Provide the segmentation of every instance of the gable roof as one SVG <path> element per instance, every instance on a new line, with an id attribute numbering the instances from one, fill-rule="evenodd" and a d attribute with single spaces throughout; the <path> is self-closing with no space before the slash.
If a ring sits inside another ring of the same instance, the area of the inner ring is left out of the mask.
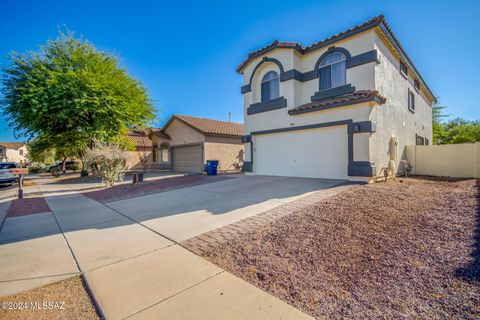
<path id="1" fill-rule="evenodd" d="M 266 46 L 253 52 L 249 53 L 247 57 L 236 69 L 237 73 L 242 73 L 243 69 L 254 59 L 266 53 L 278 48 L 288 48 L 293 49 L 302 54 L 306 54 L 333 44 L 338 41 L 347 38 L 364 31 L 378 27 L 382 31 L 409 68 L 433 99 L 436 103 L 436 99 L 432 92 L 422 77 L 399 41 L 387 23 L 384 15 L 379 15 L 361 24 L 305 47 L 298 43 L 294 42 L 281 42 L 277 40 Z"/>
<path id="2" fill-rule="evenodd" d="M 18 149 L 26 145 L 24 144 L 26 143 L 18 142 L 0 142 L 0 146 L 2 146 L 8 149 Z"/>
<path id="3" fill-rule="evenodd" d="M 244 128 L 243 124 L 224 121 L 181 115 L 175 114 L 166 123 L 160 131 L 164 134 L 164 130 L 176 119 L 196 130 L 206 135 L 224 136 L 235 137 L 241 137 L 244 133 Z"/>
<path id="4" fill-rule="evenodd" d="M 133 130 L 127 132 L 127 140 L 128 140 L 133 143 L 136 148 L 147 148 L 152 147 L 152 143 L 146 132 L 142 130 Z"/>

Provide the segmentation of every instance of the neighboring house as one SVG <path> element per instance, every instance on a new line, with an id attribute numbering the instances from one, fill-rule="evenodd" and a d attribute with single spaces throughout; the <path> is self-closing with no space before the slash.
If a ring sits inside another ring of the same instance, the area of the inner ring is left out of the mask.
<path id="1" fill-rule="evenodd" d="M 146 169 L 152 161 L 152 142 L 149 137 L 147 132 L 143 130 L 132 130 L 127 133 L 127 138 L 134 147 L 134 150 L 128 151 L 127 154 L 127 168 L 130 170 Z"/>
<path id="2" fill-rule="evenodd" d="M 249 54 L 236 70 L 245 78 L 241 91 L 244 97 L 245 149 L 244 171 L 256 174 L 341 179 L 368 181 L 390 165 L 396 172 L 403 169 L 402 161 L 405 157 L 405 146 L 415 144 L 429 144 L 432 139 L 432 105 L 435 101 L 434 96 L 382 16 L 378 16 L 363 24 L 306 47 L 295 43 L 275 41 L 266 47 Z"/>
<path id="3" fill-rule="evenodd" d="M 17 142 L 0 142 L 0 162 L 15 162 L 19 164 L 27 163 L 27 148 L 25 143 Z"/>
<path id="4" fill-rule="evenodd" d="M 153 145 L 153 149 L 152 162 L 149 168 L 158 169 L 165 169 L 183 172 L 201 172 L 205 170 L 205 164 L 207 160 L 219 160 L 219 171 L 238 171 L 241 167 L 243 160 L 243 144 L 240 139 L 244 133 L 242 124 L 180 115 L 173 115 L 161 129 L 152 129 L 150 135 Z"/>

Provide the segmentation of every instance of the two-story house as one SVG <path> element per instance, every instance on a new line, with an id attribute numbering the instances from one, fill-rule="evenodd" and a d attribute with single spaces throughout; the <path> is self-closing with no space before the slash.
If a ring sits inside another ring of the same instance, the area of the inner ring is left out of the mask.
<path id="1" fill-rule="evenodd" d="M 403 170 L 402 161 L 405 157 L 405 146 L 413 144 L 428 144 L 432 139 L 432 108 L 435 98 L 420 74 L 382 16 L 378 16 L 363 24 L 306 47 L 295 43 L 275 41 L 269 45 L 249 54 L 236 70 L 245 78 L 241 91 L 244 97 L 245 154 L 244 171 L 255 174 L 356 180 L 368 181 L 389 165 L 396 172 Z"/>
<path id="2" fill-rule="evenodd" d="M 17 142 L 0 142 L 0 162 L 15 162 L 19 164 L 27 163 L 27 148 L 25 143 Z"/>

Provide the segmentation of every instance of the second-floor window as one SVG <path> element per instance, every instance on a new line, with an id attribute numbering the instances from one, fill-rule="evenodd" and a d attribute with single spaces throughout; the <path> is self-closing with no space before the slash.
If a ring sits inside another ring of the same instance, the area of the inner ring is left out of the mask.
<path id="1" fill-rule="evenodd" d="M 414 80 L 414 87 L 417 92 L 421 91 L 420 90 L 420 82 L 419 84 L 418 80 Z"/>
<path id="2" fill-rule="evenodd" d="M 262 102 L 274 99 L 279 97 L 279 77 L 277 72 L 273 71 L 269 71 L 263 76 L 261 84 L 261 100 Z"/>
<path id="3" fill-rule="evenodd" d="M 400 72 L 403 76 L 408 78 L 408 69 L 406 65 L 401 61 L 399 62 L 400 66 Z"/>
<path id="4" fill-rule="evenodd" d="M 415 111 L 415 96 L 413 92 L 409 89 L 408 90 L 408 109 L 413 112 Z"/>
<path id="5" fill-rule="evenodd" d="M 332 88 L 340 86 L 346 84 L 346 59 L 345 55 L 339 52 L 334 52 L 323 59 L 320 64 L 319 69 L 320 86 L 320 90 Z"/>

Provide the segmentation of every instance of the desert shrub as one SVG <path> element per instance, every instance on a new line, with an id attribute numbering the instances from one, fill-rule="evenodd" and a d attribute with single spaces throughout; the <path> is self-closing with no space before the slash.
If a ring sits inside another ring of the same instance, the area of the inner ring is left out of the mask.
<path id="1" fill-rule="evenodd" d="M 127 153 L 121 145 L 116 143 L 107 143 L 100 141 L 95 141 L 94 146 L 92 149 L 87 150 L 85 158 L 89 167 L 91 167 L 94 174 L 102 179 L 102 182 L 108 187 L 113 186 L 116 181 L 123 181 L 126 169 Z"/>
<path id="2" fill-rule="evenodd" d="M 42 173 L 47 171 L 48 167 L 49 166 L 45 164 L 40 162 L 31 162 L 28 167 L 30 173 Z"/>

